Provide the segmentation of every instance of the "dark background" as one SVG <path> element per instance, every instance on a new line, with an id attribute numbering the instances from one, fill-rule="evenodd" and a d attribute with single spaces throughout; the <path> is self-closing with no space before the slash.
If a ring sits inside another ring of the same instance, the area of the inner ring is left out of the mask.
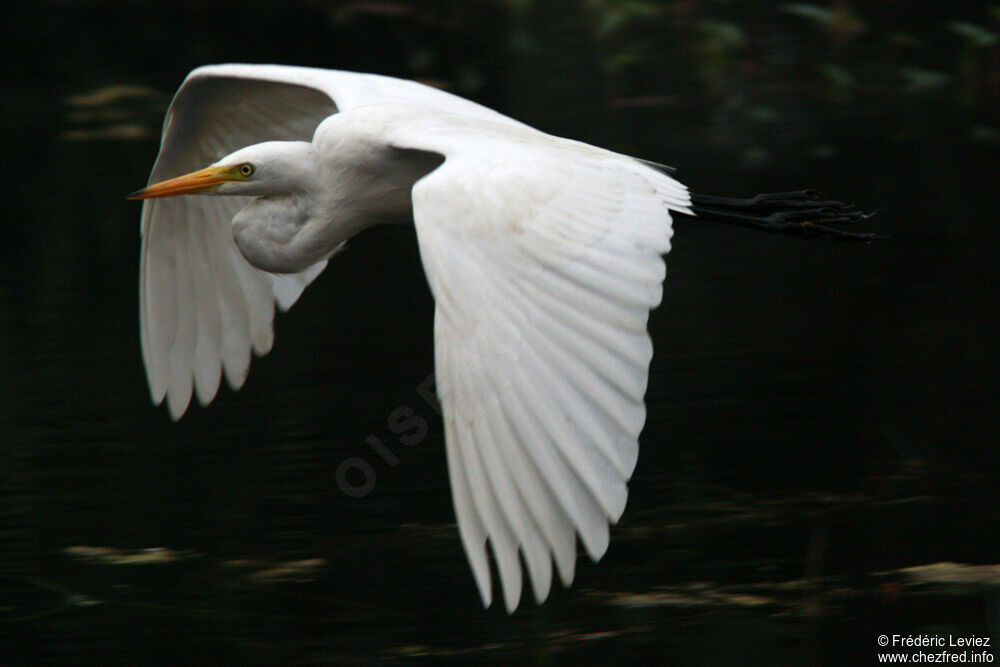
<path id="1" fill-rule="evenodd" d="M 1000 562 L 1000 465 L 997 175 L 1000 171 L 1000 9 L 987 2 L 786 4 L 780 2 L 611 0 L 382 2 L 40 2 L 9 7 L 0 18 L 3 46 L 0 275 L 0 640 L 1 662 L 133 661 L 358 662 L 405 659 L 622 661 L 642 656 L 679 664 L 855 664 L 874 660 L 878 634 L 958 634 L 1000 638 L 1000 594 L 981 575 L 917 577 L 909 568 L 943 562 L 993 566 Z M 575 584 L 537 609 L 529 597 L 516 615 L 482 609 L 453 524 L 439 417 L 415 390 L 432 369 L 432 304 L 410 228 L 375 228 L 360 235 L 278 323 L 275 350 L 255 363 L 246 387 L 174 422 L 149 403 L 137 341 L 138 206 L 123 195 L 145 184 L 168 99 L 191 67 L 229 61 L 310 65 L 414 77 L 469 97 L 548 131 L 679 167 L 678 178 L 699 193 L 735 195 L 812 186 L 879 214 L 866 225 L 892 237 L 872 245 L 806 241 L 689 221 L 677 223 L 662 306 L 650 318 L 656 349 L 647 399 L 649 414 L 627 510 L 600 566 L 581 558 Z M 374 489 L 361 499 L 344 494 L 335 471 L 349 457 L 365 458 L 377 475 Z M 386 418 L 404 405 L 429 423 L 427 438 L 409 447 L 390 431 Z M 374 436 L 398 461 L 391 467 L 366 443 Z"/>

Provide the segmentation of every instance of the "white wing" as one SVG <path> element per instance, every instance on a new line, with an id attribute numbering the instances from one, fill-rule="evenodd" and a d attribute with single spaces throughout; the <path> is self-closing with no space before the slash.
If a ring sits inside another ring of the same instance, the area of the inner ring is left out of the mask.
<path id="1" fill-rule="evenodd" d="M 140 278 L 140 313 L 143 356 L 153 402 L 158 404 L 166 398 L 174 420 L 185 412 L 194 390 L 201 405 L 209 403 L 216 394 L 223 370 L 231 388 L 241 387 L 248 373 L 251 350 L 262 356 L 272 347 L 274 307 L 289 308 L 309 283 L 325 268 L 325 261 L 295 275 L 278 276 L 255 269 L 241 256 L 231 237 L 230 220 L 248 202 L 247 198 L 195 196 L 145 200 L 142 215 L 143 239 Z M 514 121 L 474 103 L 418 83 L 374 75 L 269 65 L 218 65 L 194 69 L 177 92 L 165 119 L 160 152 L 151 174 L 150 183 L 199 169 L 244 146 L 270 140 L 311 140 L 316 126 L 326 117 L 341 110 L 382 103 L 414 104 L 515 125 Z"/>
<path id="2" fill-rule="evenodd" d="M 600 558 L 608 547 L 609 527 L 623 512 L 645 416 L 644 396 L 652 347 L 646 328 L 649 310 L 659 305 L 671 232 L 670 209 L 686 213 L 689 199 L 684 185 L 632 159 L 537 132 L 483 124 L 465 132 L 433 121 L 428 125 L 395 133 L 394 145 L 444 153 L 445 163 L 413 186 L 413 206 L 422 260 L 435 300 L 436 384 L 444 412 L 449 473 L 461 537 L 484 604 L 492 602 L 486 540 L 494 552 L 508 612 L 517 607 L 521 592 L 520 550 L 539 603 L 548 595 L 553 558 L 565 586 L 574 576 L 576 532 L 593 561 Z"/>

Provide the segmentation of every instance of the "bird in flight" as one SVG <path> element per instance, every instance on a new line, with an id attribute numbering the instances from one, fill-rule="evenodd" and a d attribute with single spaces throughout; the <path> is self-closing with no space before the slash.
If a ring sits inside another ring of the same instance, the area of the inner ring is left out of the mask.
<path id="1" fill-rule="evenodd" d="M 590 558 L 599 561 L 609 545 L 609 528 L 624 510 L 646 412 L 644 400 L 653 348 L 647 329 L 648 312 L 660 303 L 674 216 L 687 216 L 786 234 L 868 240 L 876 237 L 843 228 L 865 217 L 860 211 L 807 190 L 740 199 L 694 195 L 660 165 L 567 139 L 554 137 L 471 101 L 415 82 L 376 75 L 288 66 L 229 64 L 192 70 L 177 92 L 165 117 L 160 149 L 147 186 L 129 197 L 144 200 L 141 218 L 140 324 L 143 359 L 154 404 L 166 401 L 172 419 L 181 418 L 194 395 L 202 406 L 213 401 L 223 377 L 234 391 L 244 385 L 252 354 L 265 355 L 272 348 L 274 309 L 288 310 L 351 236 L 378 222 L 413 222 L 422 262 L 435 302 L 434 326 L 436 385 L 443 411 L 449 476 L 460 537 L 485 607 L 492 602 L 488 541 L 508 613 L 519 605 L 525 568 L 538 604 L 547 599 L 554 569 L 566 587 L 574 577 L 577 535 Z"/>

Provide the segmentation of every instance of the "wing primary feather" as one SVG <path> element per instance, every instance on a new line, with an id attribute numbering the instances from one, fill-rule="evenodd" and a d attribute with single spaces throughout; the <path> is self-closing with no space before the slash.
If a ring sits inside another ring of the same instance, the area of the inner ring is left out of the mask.
<path id="1" fill-rule="evenodd" d="M 554 450 L 554 446 L 538 424 L 538 417 L 529 406 L 532 400 L 539 398 L 532 391 L 507 396 L 519 417 L 517 422 L 518 430 L 523 433 L 522 437 L 531 444 L 528 448 L 532 460 L 539 470 L 543 478 L 547 480 L 582 539 L 596 561 L 602 553 L 600 535 L 601 529 L 607 529 L 604 513 L 597 501 L 576 474 L 565 463 Z"/>
<path id="2" fill-rule="evenodd" d="M 567 557 L 572 561 L 575 557 L 575 536 L 569 520 L 560 510 L 558 503 L 538 476 L 536 470 L 525 464 L 522 450 L 523 444 L 516 440 L 499 402 L 494 396 L 487 424 L 494 442 L 507 444 L 502 461 L 507 479 L 504 483 L 510 484 L 515 490 L 523 512 L 526 535 L 521 540 L 521 547 L 530 576 L 536 601 L 540 604 L 547 598 L 551 585 L 551 552 L 558 551 L 557 560 Z"/>
<path id="3" fill-rule="evenodd" d="M 543 473 L 530 454 L 530 447 L 541 443 L 537 440 L 531 440 L 530 428 L 520 425 L 520 405 L 516 398 L 501 393 L 504 399 L 499 402 L 505 418 L 501 424 L 511 433 L 512 453 L 510 460 L 516 472 L 516 479 L 529 500 L 528 507 L 545 535 L 554 558 L 563 585 L 568 587 L 572 582 L 575 574 L 576 544 L 574 521 L 564 506 L 565 500 L 560 497 L 553 483 Z"/>
<path id="4" fill-rule="evenodd" d="M 197 317 L 197 334 L 194 355 L 194 379 L 195 393 L 200 405 L 204 406 L 211 402 L 219 388 L 222 372 L 221 348 L 222 344 L 222 331 L 221 326 L 222 308 L 218 301 L 218 279 L 215 274 L 216 263 L 206 255 L 213 246 L 210 237 L 212 230 L 208 225 L 197 225 L 190 229 L 192 254 L 195 266 L 192 282 L 199 278 L 202 284 L 195 285 L 194 294 L 193 314 Z"/>
<path id="5" fill-rule="evenodd" d="M 566 466 L 573 471 L 601 508 L 604 515 L 615 520 L 622 514 L 627 498 L 625 479 L 617 469 L 615 462 L 592 436 L 579 427 L 574 417 L 575 411 L 589 409 L 586 404 L 566 401 L 567 393 L 561 390 L 559 381 L 553 381 L 546 377 L 538 366 L 538 359 L 527 356 L 522 360 L 526 370 L 531 367 L 531 377 L 537 380 L 528 388 L 529 395 L 534 393 L 539 402 L 531 401 L 526 402 L 534 411 L 537 419 Z M 552 397 L 546 402 L 545 397 Z"/>
<path id="6" fill-rule="evenodd" d="M 606 344 L 594 330 L 593 321 L 571 312 L 552 313 L 560 307 L 548 308 L 536 303 L 531 303 L 532 325 L 535 330 L 566 347 L 567 354 L 588 367 L 602 378 L 626 400 L 641 403 L 647 384 L 646 363 L 633 363 L 622 359 L 623 354 L 618 352 L 614 343 Z M 602 333 L 616 330 L 605 325 Z M 642 345 L 638 351 L 643 357 L 646 351 Z"/>
<path id="7" fill-rule="evenodd" d="M 476 385 L 479 390 L 478 400 L 483 402 L 485 415 L 483 419 L 497 448 L 495 456 L 485 464 L 498 478 L 494 484 L 513 489 L 522 505 L 508 512 L 512 515 L 519 513 L 516 523 L 522 527 L 521 546 L 531 578 L 536 599 L 540 602 L 547 597 L 551 583 L 551 553 L 555 558 L 563 581 L 567 586 L 572 580 L 575 566 L 575 536 L 573 524 L 527 452 L 532 444 L 517 433 L 510 413 L 513 403 L 509 401 L 509 394 L 515 390 L 505 372 L 517 363 L 516 359 L 493 359 L 488 365 L 482 358 L 482 346 L 474 346 L 479 356 L 480 378 Z M 481 333 L 509 341 L 516 341 L 521 335 L 501 319 L 478 329 Z M 492 292 L 498 289 L 497 285 L 483 285 L 482 289 Z M 463 257 L 460 261 L 468 261 L 471 257 Z M 504 445 L 501 453 L 500 442 Z"/>
<path id="8" fill-rule="evenodd" d="M 437 345 L 435 349 L 436 365 L 438 370 L 437 389 L 445 408 L 444 412 L 446 451 L 450 484 L 460 537 L 484 606 L 489 607 L 492 600 L 489 565 L 486 555 L 486 532 L 476 509 L 458 444 L 459 437 L 457 415 L 446 406 L 453 404 L 454 387 L 453 358 L 454 351 L 447 345 Z M 439 320 L 441 313 L 435 313 L 435 336 L 440 338 L 445 327 Z"/>
<path id="9" fill-rule="evenodd" d="M 169 357 L 169 379 L 167 395 L 167 402 L 170 415 L 176 422 L 183 414 L 189 405 L 193 390 L 192 365 L 196 342 L 196 315 L 194 307 L 194 289 L 191 283 L 193 275 L 191 271 L 175 271 L 173 277 L 177 302 L 175 329 L 175 335 Z M 175 240 L 173 248 L 177 264 L 186 267 L 192 266 L 190 240 L 187 235 L 181 234 Z"/>
<path id="10" fill-rule="evenodd" d="M 176 229 L 170 226 L 157 226 L 150 229 L 143 235 L 140 283 L 140 310 L 142 351 L 153 403 L 159 405 L 164 401 L 169 387 L 169 371 L 170 351 L 174 340 L 177 303 L 173 277 L 175 262 L 172 254 L 151 251 L 148 246 L 160 246 L 171 249 Z M 144 202 L 143 216 L 144 220 L 153 213 L 152 207 L 165 202 Z M 158 240 L 160 236 L 167 237 L 164 241 Z"/>
<path id="11" fill-rule="evenodd" d="M 234 246 L 230 255 L 232 263 L 240 266 L 237 270 L 248 311 L 252 351 L 260 357 L 266 354 L 272 349 L 274 336 L 273 327 L 274 302 L 271 292 L 271 279 L 267 274 L 249 265 Z"/>
<path id="12" fill-rule="evenodd" d="M 565 373 L 558 376 L 553 374 L 567 365 L 588 364 L 588 359 L 597 356 L 602 351 L 580 347 L 572 329 L 563 329 L 554 333 L 540 330 L 540 324 L 546 321 L 546 309 L 534 307 L 532 298 L 522 292 L 526 286 L 519 284 L 505 290 L 504 302 L 518 304 L 525 312 L 520 318 L 522 339 L 517 346 L 519 353 L 518 366 L 531 375 L 530 388 L 551 399 L 549 403 L 554 414 L 546 414 L 540 419 L 568 465 L 574 468 L 594 494 L 608 515 L 616 520 L 624 509 L 626 492 L 624 481 L 630 472 L 632 446 L 623 453 L 619 448 L 622 439 L 617 428 L 602 428 L 595 433 L 580 427 L 580 421 L 603 412 L 601 402 L 585 395 L 565 381 Z M 641 392 L 637 396 L 628 393 L 627 398 L 642 405 Z M 565 354 L 563 346 L 568 344 L 577 355 Z M 607 476 L 612 469 L 618 472 L 618 478 Z M 536 411 L 548 406 L 535 403 Z M 605 437 L 609 432 L 618 437 Z"/>
<path id="13" fill-rule="evenodd" d="M 221 341 L 221 355 L 223 368 L 227 383 L 231 389 L 238 390 L 244 383 L 248 375 L 252 345 L 250 337 L 250 317 L 244 294 L 232 256 L 237 250 L 220 244 L 215 246 L 219 267 L 215 274 L 217 282 L 215 286 L 218 292 L 218 302 L 221 308 L 221 322 L 223 334 Z"/>
<path id="14" fill-rule="evenodd" d="M 491 444 L 478 439 L 484 434 L 481 428 L 477 428 L 477 415 L 473 411 L 476 407 L 474 398 L 476 383 L 472 366 L 477 363 L 475 358 L 464 357 L 455 369 L 455 377 L 459 379 L 456 387 L 463 397 L 461 407 L 452 403 L 456 418 L 456 445 L 475 507 L 489 538 L 496 561 L 507 609 L 509 613 L 517 606 L 521 589 L 521 567 L 518 558 L 517 543 L 512 535 L 513 531 L 489 474 L 481 458 L 481 453 Z"/>
<path id="15" fill-rule="evenodd" d="M 505 558 L 499 559 L 501 576 L 508 613 L 517 607 L 521 589 L 520 565 L 517 561 L 517 549 L 521 549 L 533 581 L 533 590 L 547 592 L 550 564 L 548 551 L 532 519 L 527 513 L 524 500 L 508 468 L 506 452 L 511 447 L 508 441 L 496 438 L 495 424 L 499 413 L 496 398 L 488 393 L 492 366 L 483 359 L 480 348 L 473 348 L 474 362 L 462 370 L 467 375 L 465 385 L 468 390 L 464 399 L 474 411 L 470 416 L 473 425 L 470 441 L 467 446 L 478 457 L 483 476 L 489 486 L 513 541 L 512 553 L 506 553 Z M 501 535 L 501 548 L 510 549 L 505 543 L 506 535 Z M 516 577 L 512 576 L 510 570 L 516 570 Z"/>

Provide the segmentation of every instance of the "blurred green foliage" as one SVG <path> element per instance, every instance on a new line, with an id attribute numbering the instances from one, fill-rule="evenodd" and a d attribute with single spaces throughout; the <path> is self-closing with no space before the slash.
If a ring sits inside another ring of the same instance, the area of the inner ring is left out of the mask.
<path id="1" fill-rule="evenodd" d="M 96 0 L 89 2 L 44 2 L 33 4 L 20 21 L 0 24 L 7 48 L 7 84 L 0 94 L 13 140 L 29 142 L 63 119 L 58 136 L 77 139 L 138 139 L 156 137 L 165 100 L 190 68 L 209 62 L 274 62 L 375 72 L 418 79 L 496 107 L 539 127 L 628 152 L 652 145 L 657 159 L 676 161 L 708 151 L 740 168 L 767 167 L 795 156 L 831 157 L 874 134 L 903 145 L 916 140 L 995 146 L 1000 135 L 1000 6 L 973 2 L 902 3 L 896 0 L 800 2 L 781 0 L 295 0 L 279 4 L 257 0 L 218 0 L 214 3 Z M 118 85 L 152 88 L 148 102 L 80 108 L 78 96 Z"/>

